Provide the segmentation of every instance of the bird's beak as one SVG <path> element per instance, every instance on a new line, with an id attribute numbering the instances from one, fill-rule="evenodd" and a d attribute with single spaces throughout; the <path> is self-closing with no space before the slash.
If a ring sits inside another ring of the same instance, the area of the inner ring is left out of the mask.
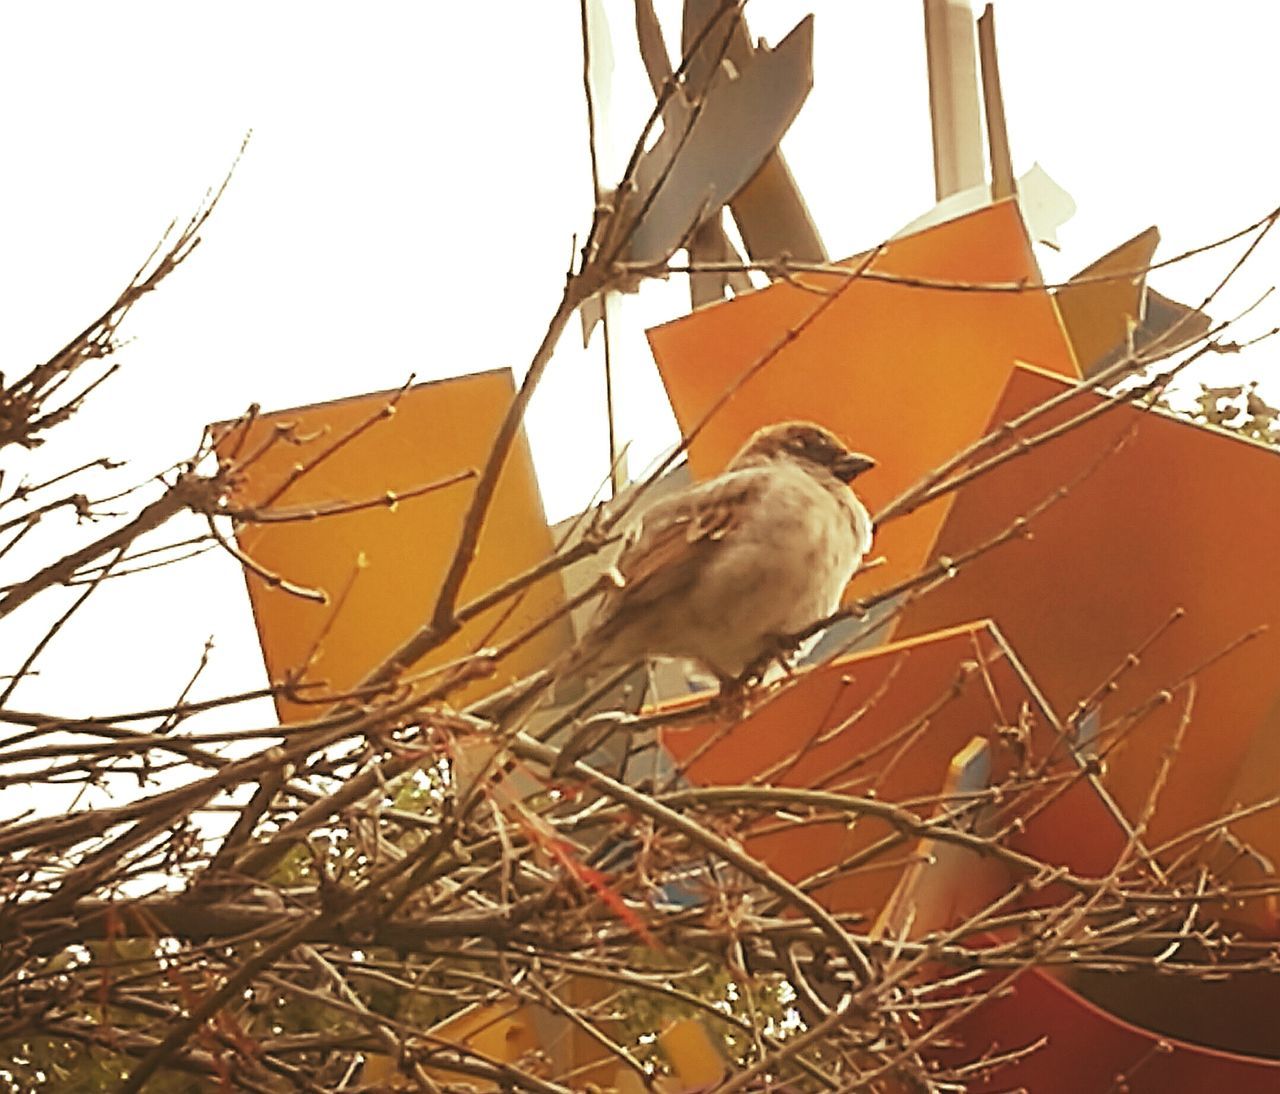
<path id="1" fill-rule="evenodd" d="M 831 469 L 834 475 L 842 481 L 846 483 L 850 482 L 860 474 L 875 467 L 877 462 L 870 457 L 859 453 L 848 453 L 841 457 L 833 464 Z"/>

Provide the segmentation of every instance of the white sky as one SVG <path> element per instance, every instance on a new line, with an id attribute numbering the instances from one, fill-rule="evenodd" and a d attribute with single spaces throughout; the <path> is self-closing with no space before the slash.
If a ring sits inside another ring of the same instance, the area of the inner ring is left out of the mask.
<path id="1" fill-rule="evenodd" d="M 185 217 L 224 172 L 247 128 L 255 131 L 247 154 L 195 257 L 130 319 L 124 370 L 87 410 L 71 446 L 38 454 L 58 466 L 76 450 L 127 458 L 141 479 L 190 452 L 204 423 L 237 415 L 253 400 L 271 409 L 396 386 L 413 371 L 423 380 L 528 361 L 558 297 L 574 234 L 586 231 L 590 207 L 577 0 L 492 0 L 486 3 L 116 3 L 0 5 L 0 141 L 8 153 L 0 181 L 0 247 L 5 343 L 0 369 L 16 374 L 57 348 L 114 297 L 172 217 Z M 1016 170 L 1038 160 L 1075 198 L 1080 212 L 1060 232 L 1065 254 L 1042 256 L 1049 277 L 1065 276 L 1152 222 L 1165 233 L 1159 258 L 1229 232 L 1280 203 L 1275 134 L 1280 6 L 1249 0 L 1192 2 L 1002 0 L 997 11 L 1002 76 Z M 833 256 L 873 245 L 928 208 L 933 194 L 920 0 L 754 0 L 747 9 L 754 33 L 776 43 L 806 11 L 816 17 L 815 89 L 783 147 Z M 261 674 L 241 579 L 230 559 L 217 556 L 104 589 L 42 661 L 44 676 L 19 690 L 15 705 L 69 713 L 173 698 L 211 630 L 220 643 L 203 695 L 256 685 Z M 607 469 L 603 432 L 593 426 L 599 379 L 598 346 L 583 354 L 571 330 L 533 409 L 529 429 L 551 516 L 577 509 Z M 641 329 L 687 309 L 685 286 L 674 281 L 629 300 L 622 338 L 622 426 L 644 461 L 671 433 Z M 631 0 L 606 0 L 616 39 L 616 124 L 624 144 L 652 105 L 633 45 Z M 1154 277 L 1158 289 L 1197 302 L 1230 259 L 1218 255 Z M 1277 278 L 1276 246 L 1262 251 L 1230 303 L 1244 304 Z M 1270 377 L 1271 346 L 1219 375 Z M 6 661 L 34 638 L 30 621 L 0 633 Z M 93 681 L 82 695 L 67 694 L 68 667 Z M 677 23 L 679 0 L 662 0 L 659 13 Z M 1273 306 L 1249 330 L 1280 323 Z"/>

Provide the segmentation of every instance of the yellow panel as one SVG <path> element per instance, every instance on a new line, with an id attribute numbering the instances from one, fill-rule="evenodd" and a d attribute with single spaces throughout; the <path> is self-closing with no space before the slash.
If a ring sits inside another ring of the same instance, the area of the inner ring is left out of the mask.
<path id="1" fill-rule="evenodd" d="M 511 1064 L 542 1047 L 537 1037 L 533 1008 L 513 1003 L 473 1007 L 432 1030 L 434 1038 L 463 1046 L 500 1063 Z M 420 1084 L 400 1071 L 398 1061 L 387 1055 L 371 1054 L 361 1073 L 361 1081 L 369 1088 L 396 1090 L 420 1090 Z M 447 1083 L 470 1083 L 476 1091 L 496 1091 L 499 1085 L 468 1074 L 432 1067 L 427 1072 L 437 1081 Z"/>
<path id="2" fill-rule="evenodd" d="M 250 574 L 247 579 L 269 676 L 278 681 L 312 658 L 305 679 L 326 681 L 325 692 L 354 685 L 427 621 L 475 485 L 470 480 L 396 504 L 300 522 L 245 525 L 237 541 L 252 559 L 293 582 L 326 590 L 330 603 L 322 605 L 293 596 Z M 401 493 L 469 468 L 480 468 L 514 391 L 509 371 L 500 370 L 416 386 L 403 393 L 390 416 L 377 417 L 392 396 L 380 393 L 261 416 L 242 443 L 232 433 L 219 444 L 224 455 L 238 443 L 241 456 L 255 452 L 278 427 L 291 423 L 302 444 L 276 443 L 247 467 L 232 500 L 242 507 L 267 500 L 295 469 L 330 449 L 334 451 L 275 500 L 271 507 L 287 509 L 377 498 L 391 491 Z M 524 437 L 519 438 L 506 462 L 461 599 L 461 604 L 546 558 L 553 550 Z M 509 602 L 478 617 L 414 668 L 440 664 L 519 631 L 561 605 L 563 597 L 558 575 L 533 586 L 508 616 Z M 472 698 L 541 664 L 570 641 L 569 625 L 561 620 L 503 662 L 499 675 L 456 693 L 458 698 Z M 314 717 L 317 707 L 281 698 L 277 705 L 283 721 Z M 355 432 L 350 442 L 335 448 L 335 442 Z"/>
<path id="3" fill-rule="evenodd" d="M 513 994 L 508 1001 L 470 1007 L 430 1029 L 433 1042 L 443 1041 L 469 1049 L 494 1061 L 528 1068 L 535 1052 L 541 1057 L 541 1065 L 554 1075 L 573 1074 L 575 1084 L 600 1086 L 613 1075 L 618 1059 L 603 1045 L 562 1014 L 534 1004 L 522 1004 Z M 362 1081 L 379 1089 L 420 1089 L 419 1085 L 399 1071 L 397 1061 L 381 1054 L 371 1056 L 362 1073 Z M 568 1005 L 585 1009 L 601 1001 L 614 990 L 610 984 L 585 978 L 574 978 L 560 985 L 558 996 Z M 499 1084 L 435 1065 L 426 1069 L 435 1080 L 445 1083 L 470 1084 L 477 1091 L 499 1090 Z M 605 1028 L 615 1035 L 619 1032 L 606 1023 Z"/>
<path id="4" fill-rule="evenodd" d="M 670 1023 L 658 1036 L 658 1043 L 675 1070 L 681 1091 L 711 1090 L 723 1079 L 726 1070 L 721 1048 L 714 1042 L 702 1021 L 694 1018 L 679 1018 Z"/>
<path id="5" fill-rule="evenodd" d="M 1105 276 L 1131 270 L 1144 270 L 1149 266 L 1160 238 L 1158 229 L 1153 226 L 1117 247 L 1074 276 L 1071 283 L 1057 290 L 1055 297 L 1077 359 L 1086 376 L 1104 364 L 1111 353 L 1124 345 L 1130 325 L 1142 321 L 1145 274 L 1114 280 L 1094 280 Z"/>
<path id="6" fill-rule="evenodd" d="M 850 445 L 875 457 L 880 466 L 858 479 L 858 491 L 875 508 L 913 484 L 921 475 L 979 436 L 1016 360 L 1028 360 L 1071 377 L 1079 374 L 1052 299 L 1043 288 L 1017 292 L 961 292 L 831 276 L 804 279 L 811 289 L 839 290 L 839 297 L 787 344 L 720 409 L 690 449 L 691 466 L 698 477 L 718 472 L 755 427 L 784 418 L 808 418 L 831 428 Z M 697 312 L 648 333 L 679 424 L 686 431 L 769 350 L 827 301 L 827 296 L 782 282 L 765 289 Z M 872 268 L 895 275 L 964 282 L 1039 284 L 1040 275 L 1016 204 L 1007 201 L 890 243 Z M 945 500 L 883 529 L 875 553 L 887 556 L 888 564 L 866 574 L 855 587 L 863 595 L 915 572 L 927 555 L 950 502 Z"/>
<path id="7" fill-rule="evenodd" d="M 944 840 L 925 837 L 917 840 L 912 860 L 879 915 L 872 930 L 873 937 L 918 939 L 937 931 L 949 929 L 989 907 L 1010 888 L 1012 880 L 1007 869 L 994 858 Z M 939 802 L 959 801 L 989 788 L 992 746 L 984 737 L 976 736 L 954 755 L 940 791 Z M 988 836 L 997 825 L 983 822 L 994 814 L 989 808 L 978 811 L 969 830 Z"/>

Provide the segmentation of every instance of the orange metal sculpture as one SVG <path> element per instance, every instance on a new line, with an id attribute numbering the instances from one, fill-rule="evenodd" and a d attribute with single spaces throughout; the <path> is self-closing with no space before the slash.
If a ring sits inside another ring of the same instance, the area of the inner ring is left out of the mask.
<path id="1" fill-rule="evenodd" d="M 754 428 L 791 417 L 818 421 L 879 461 L 879 467 L 859 481 L 859 491 L 874 509 L 981 434 L 1016 361 L 1029 361 L 1072 378 L 1079 373 L 1052 298 L 1044 289 L 1016 203 L 1006 201 L 890 243 L 876 253 L 847 261 L 851 275 L 799 275 L 754 293 L 705 308 L 649 332 L 650 341 L 679 424 L 686 433 L 702 426 L 689 451 L 695 477 L 717 473 Z M 946 499 L 882 530 L 876 549 L 888 561 L 857 584 L 859 592 L 874 591 L 916 571 L 926 558 L 950 503 Z"/>

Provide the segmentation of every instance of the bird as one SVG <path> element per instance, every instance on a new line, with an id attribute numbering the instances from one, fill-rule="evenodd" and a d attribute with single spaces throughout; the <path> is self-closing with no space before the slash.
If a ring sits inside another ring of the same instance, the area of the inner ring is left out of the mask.
<path id="1" fill-rule="evenodd" d="M 851 450 L 831 431 L 812 422 L 789 420 L 763 426 L 748 439 L 721 474 L 659 500 L 643 511 L 628 535 L 591 622 L 559 668 L 559 675 L 606 670 L 655 657 L 686 658 L 697 662 L 716 677 L 723 693 L 740 684 L 764 663 L 782 653 L 787 640 L 832 614 L 873 541 L 872 517 L 849 484 L 876 465 L 874 458 Z"/>

